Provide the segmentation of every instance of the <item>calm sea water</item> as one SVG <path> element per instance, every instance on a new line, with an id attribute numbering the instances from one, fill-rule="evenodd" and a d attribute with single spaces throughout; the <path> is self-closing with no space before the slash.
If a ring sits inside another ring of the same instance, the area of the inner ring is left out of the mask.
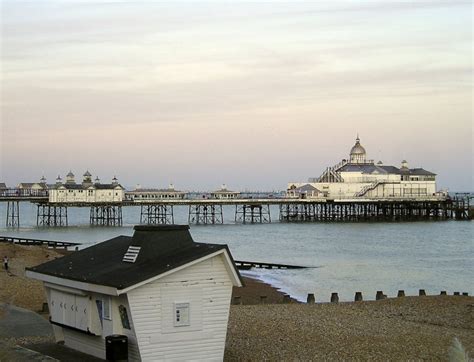
<path id="1" fill-rule="evenodd" d="M 409 295 L 416 295 L 421 288 L 430 293 L 438 294 L 442 290 L 474 293 L 474 221 L 378 223 L 278 223 L 278 208 L 271 208 L 273 224 L 237 225 L 233 223 L 234 207 L 224 207 L 225 225 L 203 226 L 191 225 L 191 233 L 195 241 L 223 244 L 228 244 L 235 259 L 311 266 L 307 269 L 287 270 L 264 270 L 256 269 L 242 274 L 257 277 L 279 288 L 300 300 L 305 300 L 307 293 L 315 293 L 316 301 L 329 301 L 331 292 L 338 292 L 341 300 L 352 300 L 356 291 L 361 291 L 366 299 L 374 299 L 377 289 L 392 297 L 401 288 Z M 6 204 L 0 202 L 0 235 L 31 237 L 43 239 L 79 242 L 87 246 L 121 235 L 133 235 L 133 226 L 139 222 L 140 212 L 138 207 L 124 208 L 124 227 L 89 227 L 89 208 L 68 208 L 70 226 L 66 228 L 36 228 L 36 206 L 26 202 L 20 204 L 21 229 L 5 228 Z M 175 223 L 186 224 L 188 209 L 184 207 L 175 207 Z"/>

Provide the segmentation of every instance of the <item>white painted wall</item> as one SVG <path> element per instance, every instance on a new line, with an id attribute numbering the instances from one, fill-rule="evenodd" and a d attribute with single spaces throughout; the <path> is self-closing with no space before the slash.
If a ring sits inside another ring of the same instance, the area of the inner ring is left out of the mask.
<path id="1" fill-rule="evenodd" d="M 119 187 L 112 189 L 96 189 L 92 187 L 86 189 L 67 189 L 63 188 L 53 189 L 49 190 L 49 202 L 55 203 L 56 202 L 79 202 L 86 202 L 90 203 L 99 202 L 119 202 L 123 201 L 125 194 L 124 190 Z"/>
<path id="2" fill-rule="evenodd" d="M 81 295 L 68 294 L 71 299 L 76 297 L 88 303 L 88 325 L 90 330 L 99 336 L 93 336 L 66 328 L 54 327 L 57 341 L 64 340 L 66 346 L 105 359 L 105 337 L 112 334 L 120 334 L 127 335 L 129 342 L 129 361 L 184 360 L 223 360 L 231 296 L 233 284 L 225 265 L 223 253 L 213 257 L 132 290 L 118 297 L 110 296 L 111 306 L 111 318 L 100 321 L 96 300 L 110 297 L 102 294 L 78 291 Z M 189 325 L 175 326 L 175 303 L 189 303 L 190 320 Z M 120 304 L 126 307 L 130 324 L 130 330 L 123 327 L 119 311 Z M 49 303 L 51 303 L 51 295 L 58 292 L 46 287 Z M 61 320 L 66 324 L 72 325 L 72 321 L 65 321 Z"/>
<path id="3" fill-rule="evenodd" d="M 90 335 L 56 325 L 52 326 L 55 334 L 56 341 L 64 341 L 65 345 L 69 347 L 102 359 L 106 358 L 105 337 L 109 335 L 116 334 L 126 335 L 128 338 L 129 361 L 139 361 L 140 357 L 128 300 L 126 295 L 116 297 L 95 293 L 88 293 L 85 295 L 78 295 L 45 287 L 52 320 L 64 324 L 81 329 L 85 331 L 88 329 L 97 336 Z M 81 318 L 77 318 L 77 314 L 66 313 L 65 308 L 57 308 L 51 305 L 52 300 L 61 300 L 71 304 L 78 300 L 78 312 L 81 312 L 80 307 L 87 305 L 88 310 L 87 319 Z M 105 298 L 110 298 L 111 304 L 111 312 L 110 319 L 104 319 L 100 320 L 96 300 Z M 119 305 L 124 305 L 128 312 L 129 320 L 131 329 L 127 329 L 123 327 L 119 311 Z M 79 293 L 85 293 L 78 290 L 76 291 Z"/>
<path id="4" fill-rule="evenodd" d="M 230 302 L 232 290 L 232 283 L 225 266 L 221 254 L 133 290 L 127 293 L 136 335 L 141 355 L 142 361 L 173 360 L 223 360 Z M 174 326 L 174 303 L 190 303 L 190 326 Z"/>
<path id="5" fill-rule="evenodd" d="M 373 189 L 370 189 L 361 197 L 373 199 L 384 198 L 414 198 L 421 199 L 424 197 L 432 197 L 436 192 L 436 181 L 400 181 L 400 177 L 395 181 L 391 174 L 389 179 L 380 178 L 368 179 L 364 182 L 360 182 L 362 179 L 356 176 L 351 179 L 347 178 L 353 182 L 313 183 L 309 183 L 311 185 L 322 191 L 329 198 L 353 198 L 358 193 L 365 188 L 370 187 L 375 185 Z M 289 183 L 288 189 L 293 185 L 300 187 L 308 183 Z M 288 196 L 291 196 L 291 192 L 287 192 Z M 377 186 L 375 182 L 380 182 Z"/>

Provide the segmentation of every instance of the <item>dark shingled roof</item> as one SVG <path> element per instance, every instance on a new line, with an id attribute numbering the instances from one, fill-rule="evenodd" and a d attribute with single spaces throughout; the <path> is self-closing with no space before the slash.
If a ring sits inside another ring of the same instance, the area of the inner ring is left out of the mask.
<path id="1" fill-rule="evenodd" d="M 80 184 L 67 184 L 67 183 L 63 185 L 58 185 L 58 187 L 60 186 L 64 186 L 66 189 L 71 190 L 79 190 L 83 189 L 83 186 Z"/>
<path id="2" fill-rule="evenodd" d="M 436 174 L 429 171 L 425 170 L 422 168 L 414 168 L 409 170 L 410 175 L 422 175 L 431 176 L 435 176 Z"/>
<path id="3" fill-rule="evenodd" d="M 365 174 L 371 174 L 375 172 L 383 174 L 399 174 L 434 176 L 437 174 L 432 173 L 421 168 L 408 169 L 400 168 L 400 169 L 394 166 L 390 166 L 369 164 L 350 164 L 346 164 L 337 170 L 339 172 L 361 172 Z"/>
<path id="4" fill-rule="evenodd" d="M 96 189 L 113 189 L 118 186 L 120 186 L 122 189 L 122 186 L 118 184 L 100 184 L 98 183 L 93 185 Z"/>
<path id="5" fill-rule="evenodd" d="M 121 236 L 112 239 L 48 262 L 35 267 L 26 268 L 30 271 L 72 280 L 124 289 L 211 254 L 225 248 L 232 259 L 232 257 L 226 245 L 195 243 L 190 234 L 188 225 L 161 225 L 159 226 L 135 226 L 135 232 L 133 237 Z M 130 245 L 142 247 L 134 263 L 124 262 L 123 258 Z"/>
<path id="6" fill-rule="evenodd" d="M 55 187 L 57 189 L 63 186 L 65 188 L 69 190 L 85 190 L 91 187 L 91 186 L 96 189 L 110 189 L 110 190 L 114 189 L 118 186 L 119 186 L 123 189 L 122 185 L 116 184 L 98 184 L 86 183 L 84 184 L 67 183 L 63 184 L 56 184 Z"/>
<path id="7" fill-rule="evenodd" d="M 386 174 L 387 170 L 383 166 L 379 166 L 372 164 L 356 164 L 348 163 L 350 164 L 346 164 L 337 170 L 339 172 L 361 172 L 365 174 L 377 173 L 382 174 Z"/>
<path id="8" fill-rule="evenodd" d="M 315 191 L 321 192 L 320 190 L 313 186 L 309 184 L 306 184 L 294 189 L 296 191 L 304 192 L 311 191 Z"/>
<path id="9" fill-rule="evenodd" d="M 382 166 L 378 166 L 383 169 L 389 173 L 392 174 L 400 174 L 400 169 L 394 166 L 388 166 L 380 165 Z"/>

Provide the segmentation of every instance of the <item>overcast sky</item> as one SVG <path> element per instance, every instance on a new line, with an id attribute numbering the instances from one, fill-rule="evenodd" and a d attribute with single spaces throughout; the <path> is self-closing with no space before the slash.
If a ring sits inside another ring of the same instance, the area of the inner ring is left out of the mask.
<path id="1" fill-rule="evenodd" d="M 438 187 L 454 190 L 473 190 L 473 124 L 472 1 L 371 1 L 251 2 L 65 1 L 33 1 L 3 0 L 1 12 L 1 115 L 0 180 L 11 186 L 21 182 L 35 182 L 44 174 L 50 182 L 71 170 L 80 178 L 86 169 L 106 182 L 115 175 L 123 185 L 166 186 L 172 181 L 179 189 L 214 189 L 225 183 L 232 189 L 284 189 L 288 181 L 305 181 L 347 157 L 358 132 L 369 158 L 397 166 L 405 158 L 411 167 L 422 167 L 438 174 Z"/>

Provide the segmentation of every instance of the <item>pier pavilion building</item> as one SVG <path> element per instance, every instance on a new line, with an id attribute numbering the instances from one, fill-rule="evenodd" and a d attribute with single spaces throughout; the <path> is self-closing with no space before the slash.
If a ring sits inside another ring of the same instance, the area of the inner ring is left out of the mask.
<path id="1" fill-rule="evenodd" d="M 365 198 L 374 199 L 391 198 L 424 199 L 436 196 L 436 174 L 421 168 L 409 168 L 407 161 L 403 160 L 400 167 L 385 165 L 380 161 L 376 163 L 366 157 L 366 150 L 361 144 L 358 136 L 354 145 L 351 149 L 348 159 L 344 159 L 336 165 L 329 167 L 317 178 L 311 178 L 306 182 L 289 182 L 287 189 L 287 196 L 297 198 L 327 198 L 340 199 Z"/>
<path id="2" fill-rule="evenodd" d="M 148 201 L 167 200 L 180 199 L 184 199 L 186 195 L 186 192 L 178 190 L 177 191 L 172 183 L 166 188 L 163 189 L 147 188 L 136 187 L 133 191 L 126 192 L 126 199 L 131 200 Z"/>
<path id="3" fill-rule="evenodd" d="M 5 183 L 1 182 L 0 183 L 0 196 L 1 196 L 5 195 L 8 189 Z"/>
<path id="4" fill-rule="evenodd" d="M 211 192 L 211 198 L 214 199 L 228 199 L 226 200 L 238 198 L 240 196 L 240 192 L 236 191 L 229 190 L 225 184 L 223 184 L 220 189 Z"/>
<path id="5" fill-rule="evenodd" d="M 92 182 L 92 176 L 89 171 L 86 171 L 83 176 L 83 181 L 79 184 L 75 182 L 75 176 L 71 171 L 66 175 L 66 180 L 64 183 L 59 175 L 56 180 L 56 184 L 49 190 L 49 203 L 94 203 L 117 202 L 122 202 L 125 194 L 125 190 L 118 182 L 115 176 L 110 184 L 102 184 L 98 177 Z"/>
<path id="6" fill-rule="evenodd" d="M 46 184 L 46 179 L 43 175 L 39 182 L 35 182 L 31 183 L 27 182 L 23 182 L 19 183 L 16 187 L 20 192 L 25 192 L 34 193 L 36 192 L 48 190 L 49 186 L 52 186 Z"/>

